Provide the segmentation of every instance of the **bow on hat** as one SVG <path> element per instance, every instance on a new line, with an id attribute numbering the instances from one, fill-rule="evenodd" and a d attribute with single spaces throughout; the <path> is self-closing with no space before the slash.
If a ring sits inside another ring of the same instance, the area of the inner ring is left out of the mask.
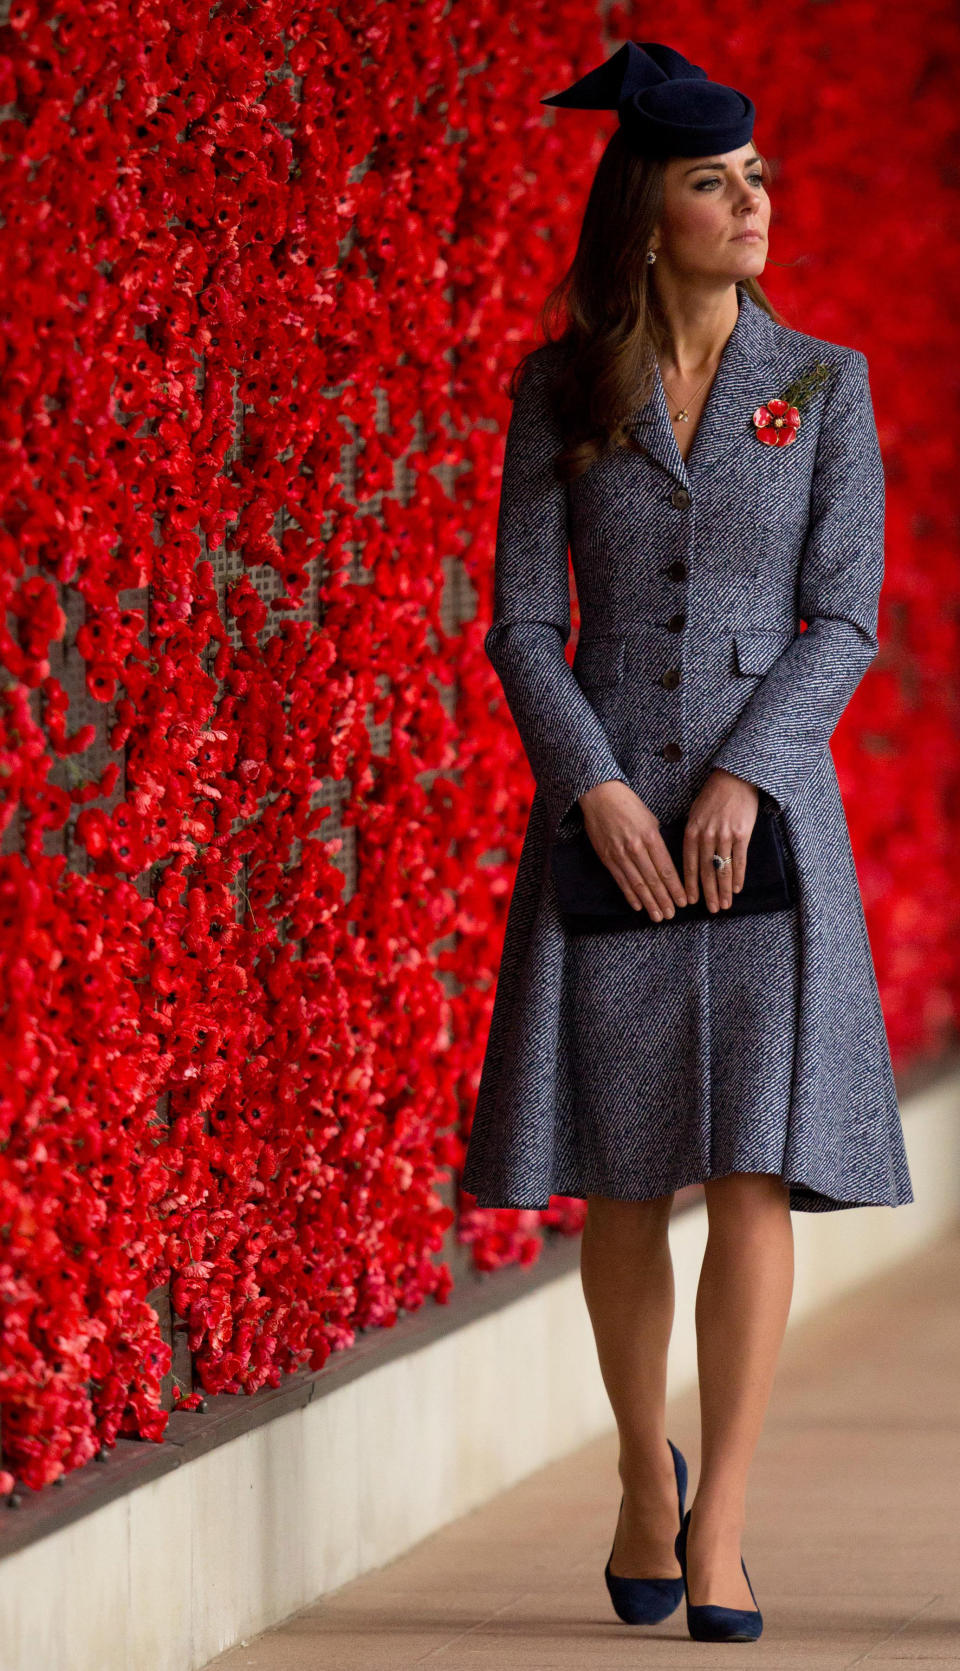
<path id="1" fill-rule="evenodd" d="M 638 155 L 650 157 L 694 156 L 731 151 L 746 143 L 752 135 L 756 107 L 745 94 L 709 79 L 706 72 L 663 43 L 627 41 L 611 58 L 558 94 L 540 100 L 547 105 L 586 109 L 615 109 L 628 144 Z"/>

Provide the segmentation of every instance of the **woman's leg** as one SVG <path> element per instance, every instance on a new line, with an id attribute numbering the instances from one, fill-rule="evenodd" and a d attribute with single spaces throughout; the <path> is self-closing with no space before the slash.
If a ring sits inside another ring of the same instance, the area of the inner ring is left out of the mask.
<path id="1" fill-rule="evenodd" d="M 688 1597 L 693 1605 L 714 1604 L 736 1608 L 753 1608 L 754 1603 L 740 1565 L 748 1469 L 762 1428 L 792 1297 L 794 1251 L 788 1187 L 774 1174 L 735 1173 L 704 1182 L 708 1219 L 708 1236 L 695 1303 L 702 1433 L 700 1473 L 688 1531 L 687 1562 Z"/>
<path id="2" fill-rule="evenodd" d="M 647 1201 L 625 1201 L 590 1195 L 581 1244 L 581 1280 L 596 1341 L 600 1369 L 617 1424 L 619 1436 L 619 1473 L 623 1488 L 623 1505 L 611 1559 L 611 1572 L 626 1577 L 678 1577 L 681 1571 L 672 1548 L 678 1528 L 676 1475 L 665 1431 L 667 1353 L 674 1313 L 674 1279 L 668 1239 L 668 1226 L 673 1193 Z"/>

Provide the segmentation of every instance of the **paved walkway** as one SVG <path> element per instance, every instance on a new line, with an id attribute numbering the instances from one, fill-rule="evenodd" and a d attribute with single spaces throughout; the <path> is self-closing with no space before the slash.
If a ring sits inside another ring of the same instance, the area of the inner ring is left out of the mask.
<path id="1" fill-rule="evenodd" d="M 222 1671 L 400 1671 L 419 1665 L 434 1671 L 596 1671 L 636 1665 L 754 1667 L 835 1671 L 848 1667 L 960 1666 L 960 1232 L 816 1318 L 802 1321 L 786 1336 L 768 1416 L 751 1474 L 743 1552 L 766 1623 L 755 1644 L 702 1644 L 687 1637 L 683 1607 L 657 1627 L 630 1627 L 617 1620 L 601 1577 L 620 1499 L 614 1436 L 593 1443 L 418 1544 L 416 1548 L 305 1609 L 281 1626 L 211 1662 Z M 690 1463 L 690 1500 L 697 1480 L 699 1430 L 695 1392 L 673 1401 L 668 1429 Z"/>

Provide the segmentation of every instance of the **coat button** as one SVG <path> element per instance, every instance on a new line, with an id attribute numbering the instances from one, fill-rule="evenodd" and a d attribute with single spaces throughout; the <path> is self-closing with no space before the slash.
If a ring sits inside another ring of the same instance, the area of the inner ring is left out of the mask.
<path id="1" fill-rule="evenodd" d="M 665 689 L 671 690 L 675 688 L 680 681 L 681 673 L 680 668 L 674 667 L 665 671 L 662 676 L 660 682 Z"/>
<path id="2" fill-rule="evenodd" d="M 661 752 L 663 758 L 669 761 L 678 761 L 682 756 L 682 748 L 680 744 L 674 741 L 670 741 L 663 745 Z"/>
<path id="3" fill-rule="evenodd" d="M 686 562 L 680 558 L 670 564 L 667 571 L 669 577 L 673 580 L 678 581 L 686 580 L 688 571 Z"/>
<path id="4" fill-rule="evenodd" d="M 670 498 L 673 505 L 678 508 L 685 508 L 690 504 L 691 496 L 688 490 L 681 486 L 677 486 L 671 493 Z"/>
<path id="5" fill-rule="evenodd" d="M 685 616 L 684 612 L 679 612 L 671 617 L 666 624 L 669 631 L 676 632 L 682 632 L 685 622 Z"/>

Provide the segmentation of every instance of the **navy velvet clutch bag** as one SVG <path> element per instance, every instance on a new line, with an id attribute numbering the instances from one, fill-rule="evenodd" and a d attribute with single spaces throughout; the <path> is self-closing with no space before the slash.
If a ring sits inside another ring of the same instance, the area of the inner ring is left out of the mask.
<path id="1" fill-rule="evenodd" d="M 576 933 L 619 931 L 649 927 L 661 929 L 689 920 L 751 914 L 786 909 L 796 902 L 797 895 L 795 870 L 777 809 L 770 803 L 760 805 L 748 845 L 744 882 L 741 891 L 733 894 L 731 905 L 711 912 L 705 902 L 701 880 L 697 902 L 675 907 L 674 916 L 656 921 L 643 906 L 635 910 L 594 848 L 584 827 L 570 838 L 554 839 L 550 849 L 550 862 L 560 914 L 568 931 Z M 660 824 L 660 833 L 682 880 L 683 876 L 682 851 L 687 814 Z"/>

